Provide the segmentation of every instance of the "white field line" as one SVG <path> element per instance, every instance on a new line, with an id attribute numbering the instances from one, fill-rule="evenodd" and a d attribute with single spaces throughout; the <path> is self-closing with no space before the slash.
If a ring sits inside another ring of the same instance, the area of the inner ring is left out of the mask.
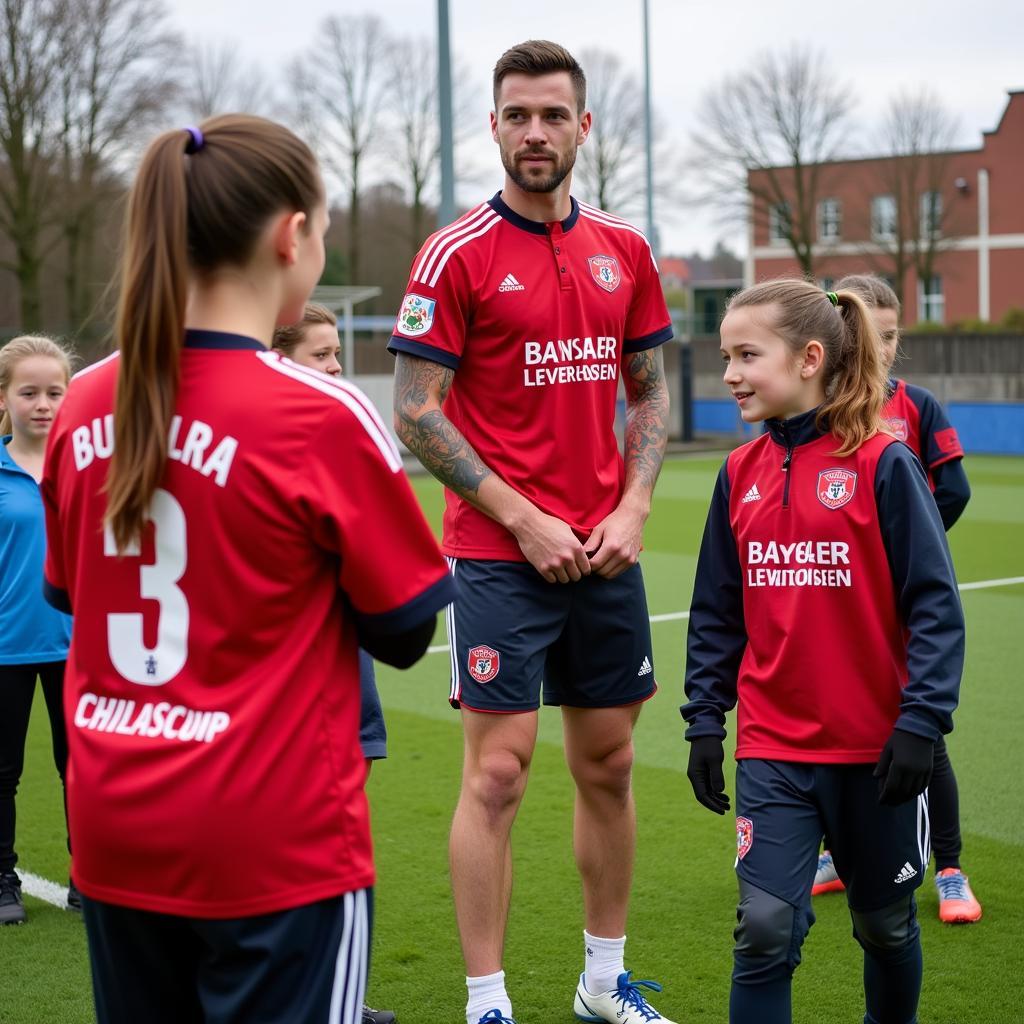
<path id="1" fill-rule="evenodd" d="M 1024 583 L 1024 576 L 1013 577 L 958 584 L 960 592 L 1015 585 Z M 670 621 L 686 620 L 689 616 L 689 611 L 680 611 L 649 616 L 649 621 L 653 624 Z M 431 654 L 449 652 L 449 645 L 435 645 L 428 648 L 427 653 Z"/>
<path id="2" fill-rule="evenodd" d="M 50 903 L 62 909 L 67 909 L 67 888 L 32 873 L 23 870 L 18 872 L 22 880 L 23 891 L 31 896 Z M 1021 576 L 959 584 L 959 590 L 968 591 L 1015 585 L 1024 583 L 1024 576 Z M 681 611 L 650 616 L 650 623 L 683 620 L 689 618 L 689 612 Z M 429 647 L 427 653 L 443 653 L 449 651 L 449 645 L 437 645 Z"/>
<path id="3" fill-rule="evenodd" d="M 18 870 L 22 885 L 23 892 L 36 898 L 52 904 L 61 909 L 67 909 L 67 900 L 68 888 L 24 870 Z"/>

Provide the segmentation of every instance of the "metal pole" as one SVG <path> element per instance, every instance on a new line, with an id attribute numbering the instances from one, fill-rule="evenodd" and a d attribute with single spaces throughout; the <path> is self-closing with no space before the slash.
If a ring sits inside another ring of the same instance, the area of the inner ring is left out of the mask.
<path id="1" fill-rule="evenodd" d="M 657 257 L 658 251 L 658 243 L 654 215 L 652 139 L 652 114 L 650 72 L 649 19 L 648 7 L 649 0 L 642 0 L 643 14 L 643 43 L 645 126 L 644 130 L 646 159 L 646 230 L 648 239 Z"/>
<path id="2" fill-rule="evenodd" d="M 349 300 L 344 300 L 343 305 L 344 327 L 344 372 L 346 376 L 356 375 L 353 321 L 353 303 Z"/>
<path id="3" fill-rule="evenodd" d="M 438 216 L 438 228 L 451 223 L 455 218 L 452 105 L 451 88 L 451 67 L 449 31 L 448 0 L 438 0 L 438 89 L 440 130 L 441 192 Z"/>

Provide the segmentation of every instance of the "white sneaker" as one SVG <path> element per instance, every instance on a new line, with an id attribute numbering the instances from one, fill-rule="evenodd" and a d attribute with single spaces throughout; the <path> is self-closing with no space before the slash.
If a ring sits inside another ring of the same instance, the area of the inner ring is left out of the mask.
<path id="1" fill-rule="evenodd" d="M 631 971 L 625 971 L 618 976 L 616 988 L 597 995 L 591 994 L 584 985 L 585 974 L 581 974 L 575 997 L 573 1010 L 577 1019 L 588 1022 L 609 1022 L 613 1024 L 649 1024 L 654 1021 L 663 1024 L 675 1024 L 664 1017 L 648 1002 L 640 991 L 639 986 L 643 986 L 657 992 L 661 991 L 662 986 L 656 982 L 643 980 L 631 981 Z"/>

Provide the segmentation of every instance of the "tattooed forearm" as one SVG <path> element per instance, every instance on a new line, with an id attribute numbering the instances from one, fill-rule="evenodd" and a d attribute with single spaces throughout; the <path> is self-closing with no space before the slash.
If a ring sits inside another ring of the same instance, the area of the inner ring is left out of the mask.
<path id="1" fill-rule="evenodd" d="M 660 470 L 667 441 L 669 402 L 661 349 L 656 348 L 636 353 L 627 358 L 624 380 L 627 396 L 627 421 L 625 435 L 626 486 L 639 485 L 651 495 Z"/>
<path id="2" fill-rule="evenodd" d="M 448 394 L 454 375 L 451 369 L 429 361 L 401 354 L 397 359 L 395 382 L 395 428 L 400 438 L 417 457 L 426 469 L 448 487 L 475 504 L 480 485 L 491 473 L 462 434 L 447 418 L 439 407 Z"/>

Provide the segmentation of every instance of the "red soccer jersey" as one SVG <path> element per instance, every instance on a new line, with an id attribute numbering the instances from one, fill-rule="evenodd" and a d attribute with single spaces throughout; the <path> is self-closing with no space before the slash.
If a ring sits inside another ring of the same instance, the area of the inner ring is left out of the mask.
<path id="1" fill-rule="evenodd" d="M 249 916 L 298 906 L 373 884 L 373 870 L 362 756 L 357 740 L 360 697 L 355 622 L 360 617 L 399 631 L 416 625 L 453 598 L 446 566 L 402 471 L 399 455 L 371 405 L 356 388 L 293 364 L 250 338 L 197 330 L 188 334 L 166 468 L 139 551 L 118 558 L 103 529 L 103 488 L 110 460 L 117 360 L 114 356 L 79 375 L 72 383 L 51 436 L 43 488 L 48 520 L 47 587 L 69 598 L 75 619 L 64 690 L 70 751 L 69 802 L 75 881 L 90 898 L 158 912 L 209 918 Z"/>
<path id="2" fill-rule="evenodd" d="M 929 391 L 898 379 L 891 382 L 892 393 L 882 410 L 882 416 L 889 431 L 900 440 L 907 444 L 919 458 L 931 478 L 931 471 L 943 463 L 964 457 L 964 453 L 956 431 L 939 402 Z"/>
<path id="3" fill-rule="evenodd" d="M 868 763 L 876 761 L 899 713 L 902 688 L 907 680 L 905 636 L 880 528 L 874 488 L 877 463 L 882 451 L 895 440 L 885 434 L 875 435 L 849 456 L 838 457 L 836 436 L 828 434 L 794 448 L 787 472 L 780 471 L 781 452 L 768 433 L 734 451 L 728 459 L 730 519 L 742 574 L 744 627 L 748 640 L 739 669 L 736 757 L 826 763 Z"/>
<path id="4" fill-rule="evenodd" d="M 432 360 L 456 371 L 443 411 L 495 473 L 543 511 L 568 523 L 582 540 L 618 505 L 624 487 L 624 466 L 614 431 L 620 367 L 625 356 L 664 343 L 673 333 L 651 249 L 643 235 L 625 221 L 573 200 L 569 218 L 548 225 L 528 220 L 513 212 L 498 195 L 428 239 L 413 263 L 408 289 L 388 348 Z M 454 493 L 447 490 L 443 550 L 454 557 L 525 561 L 514 535 Z"/>

